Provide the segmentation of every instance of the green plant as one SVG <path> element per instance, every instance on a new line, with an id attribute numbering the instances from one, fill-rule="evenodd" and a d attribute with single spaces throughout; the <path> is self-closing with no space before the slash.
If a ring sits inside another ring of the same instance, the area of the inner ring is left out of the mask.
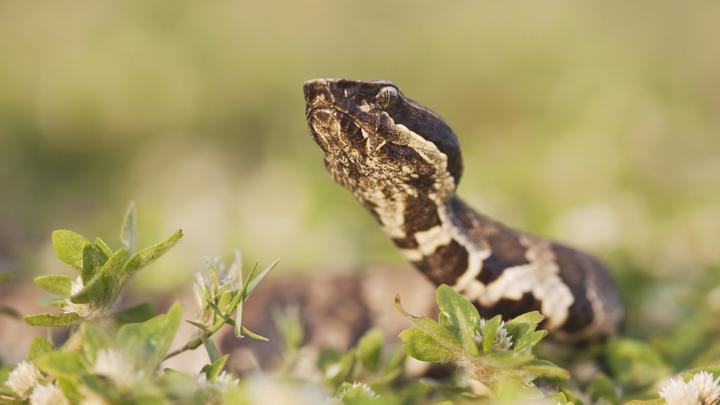
<path id="1" fill-rule="evenodd" d="M 532 383 L 539 378 L 556 383 L 569 379 L 569 372 L 548 361 L 537 359 L 532 352 L 533 347 L 546 335 L 545 331 L 535 329 L 544 318 L 537 312 L 529 312 L 504 323 L 499 315 L 487 320 L 481 318 L 475 306 L 446 285 L 441 285 L 436 292 L 436 300 L 440 312 L 438 320 L 410 315 L 402 307 L 398 296 L 395 303 L 399 311 L 415 325 L 399 334 L 407 354 L 419 360 L 441 364 L 454 363 L 458 365 L 465 379 L 466 395 L 475 398 L 485 397 L 497 400 L 509 400 L 550 398 L 561 403 L 568 403 L 567 396 L 555 389 L 549 396 Z"/>
<path id="2" fill-rule="evenodd" d="M 198 404 L 305 403 L 406 405 L 413 404 L 558 404 L 707 405 L 720 403 L 720 347 L 714 340 L 717 334 L 713 321 L 720 311 L 710 300 L 719 293 L 720 268 L 711 268 L 687 297 L 688 316 L 665 335 L 644 339 L 620 336 L 578 349 L 562 343 L 560 352 L 544 349 L 546 331 L 537 330 L 544 317 L 533 311 L 503 322 L 499 316 L 484 320 L 472 304 L 445 284 L 436 289 L 438 320 L 409 314 L 396 296 L 396 307 L 413 325 L 400 334 L 401 346 L 388 345 L 379 329 L 369 329 L 351 349 L 312 348 L 317 354 L 314 370 L 304 370 L 303 324 L 298 307 L 273 312 L 283 352 L 283 362 L 275 370 L 258 370 L 257 375 L 240 377 L 225 370 L 230 356 L 219 352 L 212 338 L 223 326 L 232 327 L 236 337 L 267 340 L 243 324 L 243 303 L 277 264 L 277 260 L 261 270 L 257 262 L 244 278 L 240 253 L 227 265 L 219 259 L 208 260 L 206 272 L 196 275 L 194 289 L 200 311 L 188 322 L 196 328 L 194 335 L 172 352 L 170 348 L 183 316 L 179 303 L 159 315 L 148 302 L 123 309 L 118 305 L 131 277 L 174 247 L 183 235 L 179 230 L 160 243 L 136 250 L 135 207 L 131 203 L 123 221 L 120 248 L 113 250 L 99 237 L 92 242 L 77 233 L 65 230 L 53 232 L 52 241 L 58 258 L 80 272 L 76 278 L 59 275 L 37 276 L 34 282 L 54 294 L 41 300 L 59 311 L 27 315 L 23 319 L 32 326 L 69 328 L 69 338 L 59 347 L 40 335 L 32 342 L 26 360 L 14 366 L 0 368 L 0 403 L 41 405 L 46 404 Z M 208 354 L 208 362 L 194 374 L 162 367 L 165 359 L 202 346 Z M 443 367 L 444 372 L 435 378 L 409 376 L 404 372 L 409 358 Z M 0 313 L 22 319 L 11 307 L 1 307 Z M 11 275 L 2 272 L 0 281 L 8 281 Z"/>
<path id="3" fill-rule="evenodd" d="M 126 213 L 121 232 L 122 247 L 113 251 L 100 237 L 91 242 L 73 231 L 63 230 L 53 232 L 52 241 L 58 258 L 80 272 L 76 279 L 60 275 L 38 276 L 33 281 L 55 295 L 43 299 L 44 303 L 57 307 L 62 311 L 27 315 L 24 320 L 32 326 L 71 327 L 71 335 L 62 346 L 56 347 L 44 337 L 37 337 L 31 345 L 27 359 L 12 369 L 4 368 L 0 374 L 0 403 L 60 404 L 81 403 L 165 403 L 176 402 L 201 404 L 243 398 L 236 378 L 222 370 L 229 356 L 221 356 L 210 338 L 224 325 L 231 325 L 239 336 L 267 340 L 242 326 L 242 304 L 267 274 L 275 267 L 277 261 L 258 273 L 256 264 L 243 281 L 239 257 L 227 268 L 218 259 L 210 262 L 207 276 L 199 275 L 196 289 L 201 309 L 197 319 L 187 321 L 198 327 L 198 332 L 185 344 L 173 352 L 168 352 L 181 321 L 182 310 L 179 304 L 174 304 L 166 314 L 156 314 L 152 306 L 146 303 L 122 309 L 116 307 L 130 277 L 173 247 L 183 235 L 179 229 L 164 241 L 138 251 L 135 247 L 135 206 L 131 203 Z M 210 362 L 195 376 L 160 367 L 163 361 L 177 354 L 196 348 L 202 344 L 206 347 Z"/>

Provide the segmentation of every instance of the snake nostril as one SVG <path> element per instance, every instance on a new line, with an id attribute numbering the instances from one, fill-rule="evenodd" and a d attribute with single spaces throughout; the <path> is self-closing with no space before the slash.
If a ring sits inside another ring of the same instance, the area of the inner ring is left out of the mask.
<path id="1" fill-rule="evenodd" d="M 327 101 L 333 99 L 331 92 L 331 89 L 334 83 L 332 79 L 311 79 L 313 80 L 308 80 L 303 83 L 303 92 L 305 96 L 305 103 L 312 103 L 316 101 Z"/>
<path id="2" fill-rule="evenodd" d="M 304 82 L 303 87 L 304 97 L 306 102 L 310 102 L 322 94 L 328 95 L 329 92 L 326 80 L 322 79 L 312 79 Z"/>
<path id="3" fill-rule="evenodd" d="M 310 102 L 312 100 L 313 96 L 312 84 L 311 83 L 306 81 L 303 85 L 304 98 L 306 102 Z"/>

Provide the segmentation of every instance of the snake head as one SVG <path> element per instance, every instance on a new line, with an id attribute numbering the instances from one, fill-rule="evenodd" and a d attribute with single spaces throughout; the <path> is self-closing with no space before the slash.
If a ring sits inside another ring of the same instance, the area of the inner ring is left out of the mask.
<path id="1" fill-rule="evenodd" d="M 335 180 L 352 191 L 361 202 L 370 208 L 385 204 L 388 200 L 397 201 L 412 196 L 422 195 L 444 200 L 453 193 L 461 175 L 462 163 L 459 144 L 456 135 L 438 115 L 405 96 L 396 86 L 387 81 L 360 81 L 341 79 L 316 79 L 305 82 L 304 87 L 306 106 L 306 116 L 310 131 L 323 152 L 326 166 Z"/>

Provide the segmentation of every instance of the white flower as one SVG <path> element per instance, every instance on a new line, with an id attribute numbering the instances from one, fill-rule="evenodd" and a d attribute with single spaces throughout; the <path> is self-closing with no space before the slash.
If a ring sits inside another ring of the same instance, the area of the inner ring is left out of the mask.
<path id="1" fill-rule="evenodd" d="M 95 315 L 92 310 L 90 304 L 81 304 L 73 303 L 69 298 L 65 298 L 65 304 L 62 309 L 64 313 L 77 313 L 80 317 L 85 318 L 90 318 Z M 71 297 L 81 292 L 84 287 L 83 281 L 80 276 L 71 282 Z"/>
<path id="2" fill-rule="evenodd" d="M 195 281 L 193 284 L 193 291 L 196 301 L 197 305 L 202 309 L 207 306 L 207 298 L 209 295 L 207 284 L 204 278 L 201 273 L 195 273 Z"/>
<path id="3" fill-rule="evenodd" d="M 34 386 L 42 376 L 39 369 L 32 363 L 28 361 L 23 361 L 17 365 L 15 369 L 10 373 L 5 383 L 15 394 L 22 398 L 25 398 L 28 390 Z"/>
<path id="4" fill-rule="evenodd" d="M 504 320 L 497 327 L 495 339 L 492 344 L 491 351 L 504 351 L 509 350 L 512 346 L 512 336 L 508 332 L 505 327 Z M 475 340 L 477 344 L 482 344 L 484 338 L 479 330 L 475 336 Z M 485 319 L 480 319 L 480 330 L 482 330 L 487 322 Z"/>
<path id="5" fill-rule="evenodd" d="M 129 387 L 141 379 L 143 375 L 142 371 L 136 369 L 134 365 L 128 362 L 121 353 L 116 350 L 102 350 L 97 353 L 96 361 L 93 369 L 96 374 L 105 376 L 111 379 L 116 385 L 123 387 Z"/>
<path id="6" fill-rule="evenodd" d="M 55 384 L 46 384 L 44 385 L 39 385 L 34 388 L 30 398 L 30 405 L 69 405 L 70 403 L 61 390 Z"/>
<path id="7" fill-rule="evenodd" d="M 223 370 L 216 378 L 214 383 L 210 383 L 208 382 L 206 374 L 202 372 L 195 374 L 195 379 L 200 385 L 211 386 L 215 386 L 222 389 L 228 388 L 229 386 L 238 385 L 239 381 L 234 375 Z"/>
<path id="8" fill-rule="evenodd" d="M 690 380 L 686 382 L 680 377 L 673 378 L 664 385 L 659 392 L 660 397 L 664 398 L 668 405 L 720 405 L 720 378 L 714 379 L 710 373 L 704 372 L 698 372 Z"/>
<path id="9" fill-rule="evenodd" d="M 496 338 L 493 347 L 496 350 L 501 351 L 510 350 L 513 344 L 512 340 L 512 336 L 510 335 L 505 327 L 504 322 L 500 322 L 502 323 L 498 326 Z"/>
<path id="10" fill-rule="evenodd" d="M 371 398 L 377 398 L 378 394 L 370 387 L 366 384 L 361 382 L 354 382 L 352 385 L 352 389 L 357 388 L 361 389 L 365 394 L 366 395 Z"/>
<path id="11" fill-rule="evenodd" d="M 207 274 L 196 273 L 193 288 L 196 301 L 202 312 L 201 316 L 201 320 L 207 321 L 212 315 L 213 311 L 209 303 L 216 303 L 217 298 L 228 291 L 235 291 L 239 289 L 241 283 L 239 273 L 242 263 L 242 255 L 236 250 L 233 262 L 229 267 L 224 264 L 220 258 L 207 259 Z"/>
<path id="12" fill-rule="evenodd" d="M 228 386 L 237 385 L 240 381 L 231 374 L 225 371 L 223 371 L 216 377 L 215 384 L 223 388 L 227 388 Z"/>
<path id="13" fill-rule="evenodd" d="M 711 404 L 715 405 L 720 404 L 720 377 L 714 380 L 712 374 L 703 371 L 695 374 L 688 384 L 697 390 L 700 400 L 704 404 Z"/>

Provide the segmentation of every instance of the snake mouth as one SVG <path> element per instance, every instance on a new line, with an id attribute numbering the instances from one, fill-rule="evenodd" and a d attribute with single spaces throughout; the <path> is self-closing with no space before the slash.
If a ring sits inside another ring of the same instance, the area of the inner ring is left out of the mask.
<path id="1" fill-rule="evenodd" d="M 314 139 L 326 155 L 334 155 L 334 156 L 350 154 L 352 149 L 363 155 L 367 153 L 368 141 L 368 137 L 359 124 L 350 114 L 336 108 L 320 107 L 311 109 L 308 113 L 308 125 L 311 133 Z"/>
<path id="2" fill-rule="evenodd" d="M 316 142 L 327 155 L 329 150 L 328 146 L 338 137 L 339 125 L 336 123 L 340 120 L 335 110 L 326 106 L 318 106 L 307 109 L 307 120 L 310 132 Z"/>

